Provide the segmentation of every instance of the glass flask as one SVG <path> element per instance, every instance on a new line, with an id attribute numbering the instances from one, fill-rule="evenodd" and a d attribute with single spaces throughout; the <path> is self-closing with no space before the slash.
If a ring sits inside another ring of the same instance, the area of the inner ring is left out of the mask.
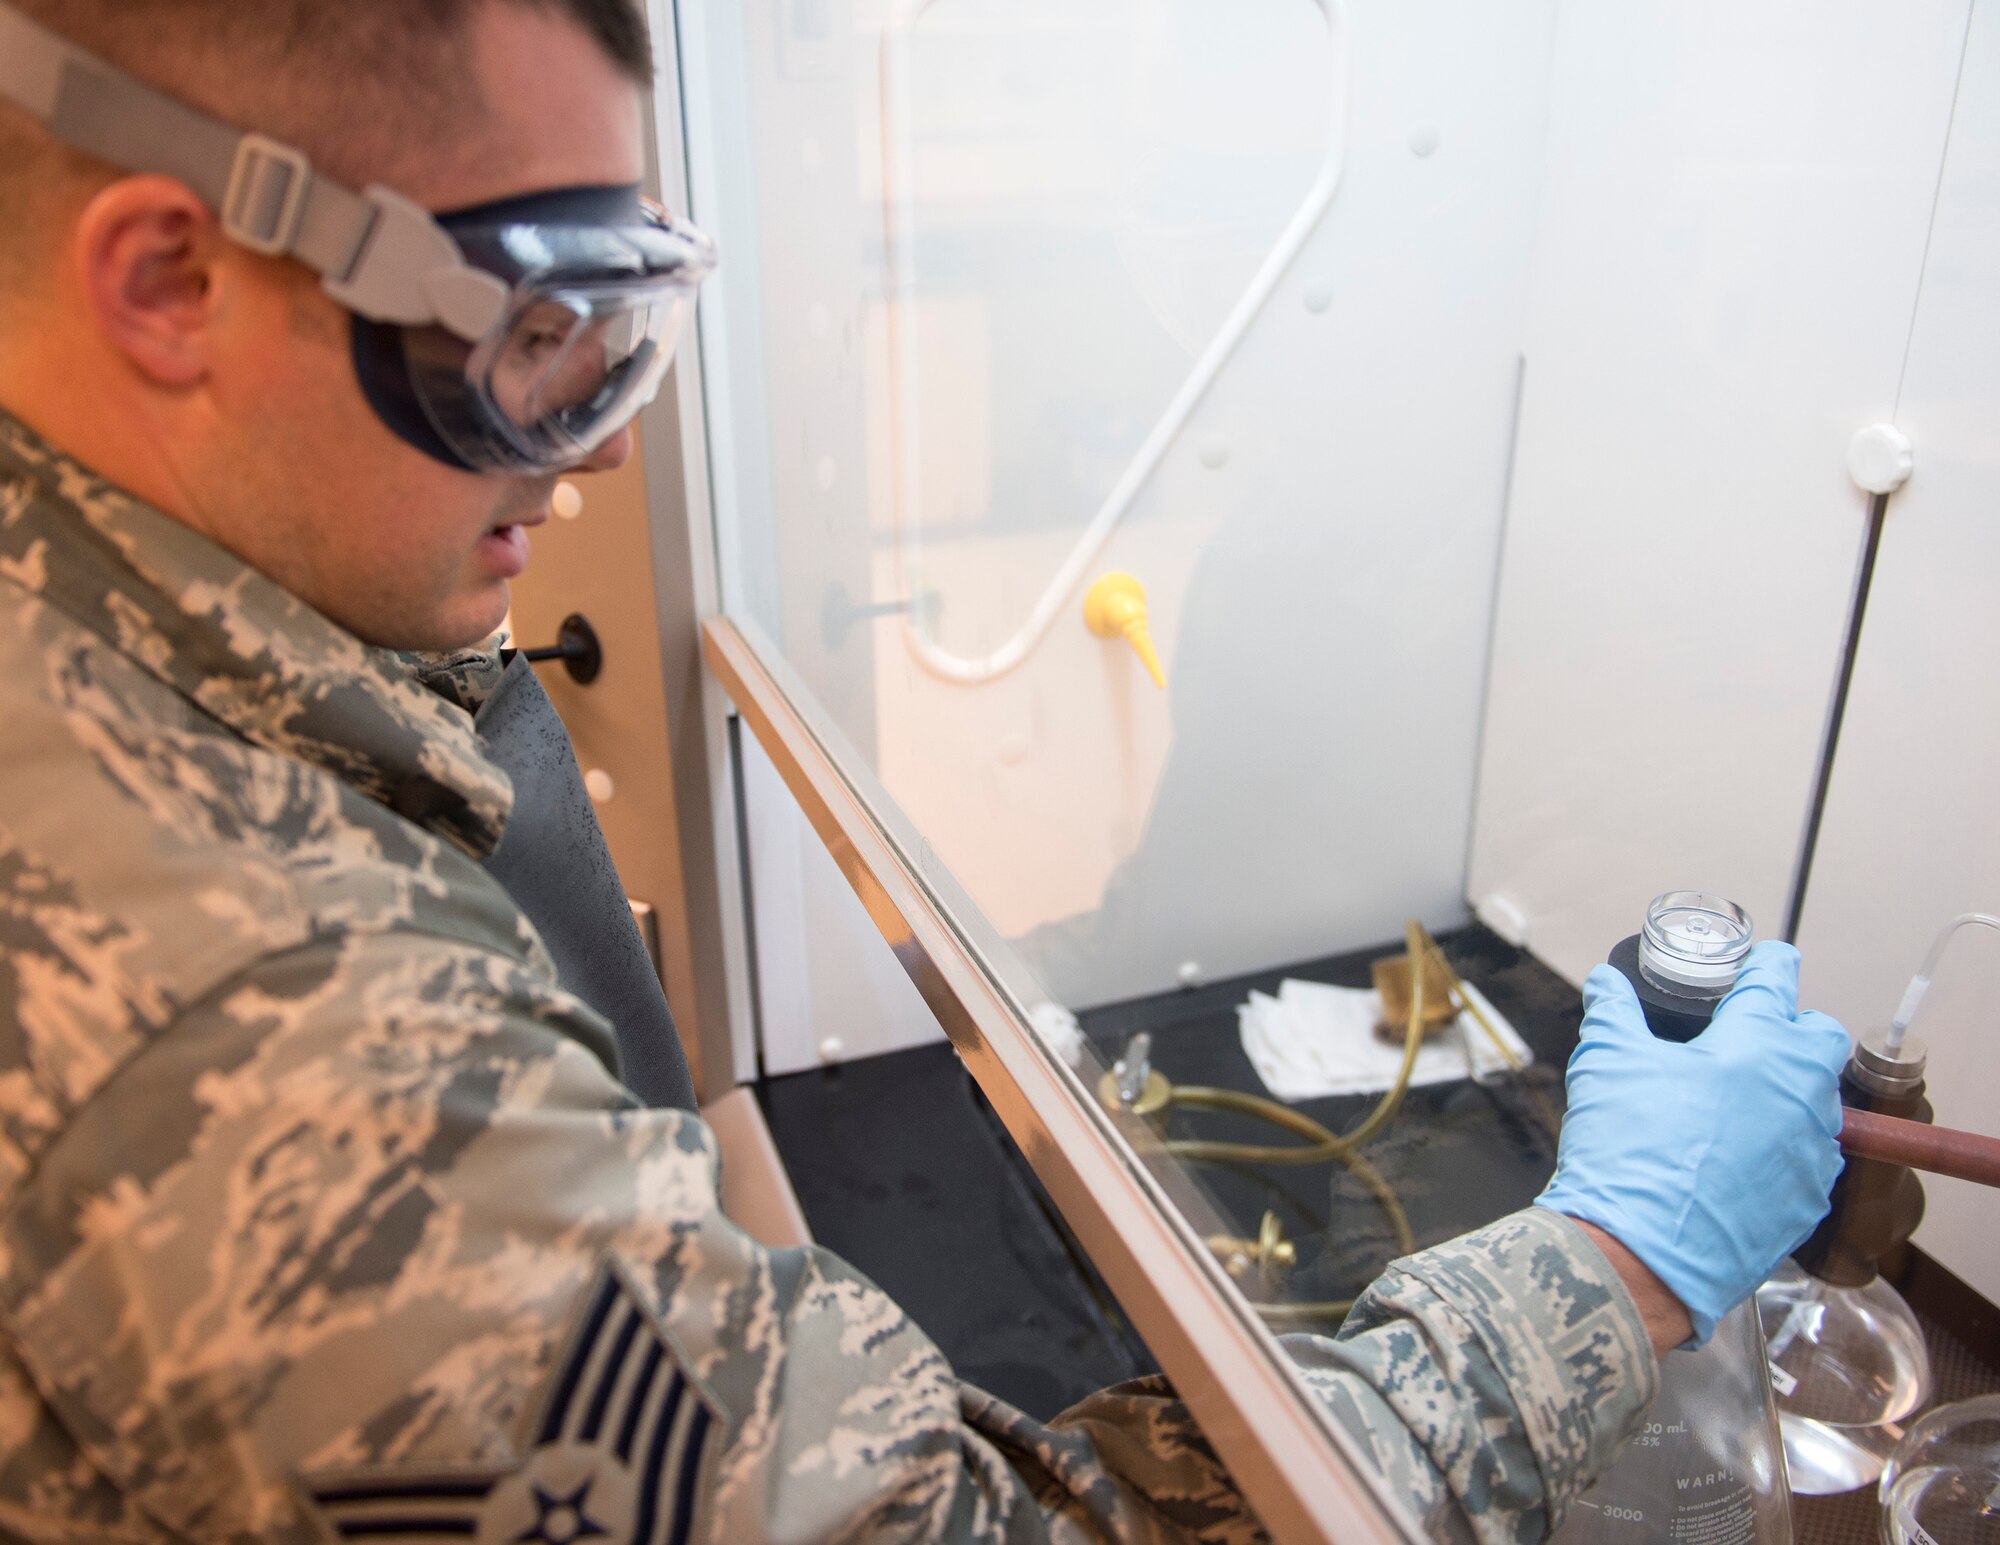
<path id="1" fill-rule="evenodd" d="M 1595 1486 L 1578 1499 L 1554 1540 L 1563 1545 L 1789 1545 L 1793 1538 L 1787 1488 L 1761 1333 L 1753 1305 L 1744 1303 L 1721 1319 L 1709 1344 L 1697 1350 L 1673 1350 L 1660 1360 L 1660 1393 L 1620 1455 Z"/>
<path id="2" fill-rule="evenodd" d="M 1754 1302 L 1744 1302 L 1722 1318 L 1705 1347 L 1669 1351 L 1660 1361 L 1660 1391 L 1638 1429 L 1596 1485 L 1576 1502 L 1555 1541 L 1573 1545 L 1789 1545 L 1793 1538 L 1782 1446 L 1760 1323 Z M 1632 981 L 1654 1035 L 1683 1042 L 1699 1035 L 1734 982 L 1750 949 L 1753 925 L 1746 911 L 1725 899 L 1700 892 L 1676 891 L 1657 896 L 1648 908 L 1642 932 L 1615 946 L 1609 960 Z"/>
<path id="3" fill-rule="evenodd" d="M 1883 1545 L 1996 1545 L 2000 1540 L 2000 1395 L 1989 1395 L 1944 1406 L 1927 1414 L 1910 1428 L 1887 1462 L 1879 1481 Z"/>
<path id="4" fill-rule="evenodd" d="M 1817 1495 L 1856 1489 L 1874 1481 L 1898 1435 L 1883 1424 L 1900 1422 L 1923 1405 L 1929 1394 L 1929 1358 L 1920 1326 L 1900 1295 L 1878 1276 L 1861 1287 L 1829 1283 L 1786 1261 L 1758 1291 L 1756 1300 L 1766 1341 L 1791 1484 L 1796 1491 Z"/>

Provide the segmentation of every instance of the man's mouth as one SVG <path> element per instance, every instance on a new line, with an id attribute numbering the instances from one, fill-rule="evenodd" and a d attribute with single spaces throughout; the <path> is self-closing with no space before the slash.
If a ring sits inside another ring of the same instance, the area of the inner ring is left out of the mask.
<path id="1" fill-rule="evenodd" d="M 528 528 L 533 525 L 541 525 L 546 518 L 545 514 L 497 526 L 481 539 L 480 546 L 482 553 L 499 577 L 512 579 L 526 570 L 530 551 Z"/>
<path id="2" fill-rule="evenodd" d="M 545 495 L 538 503 L 516 512 L 510 512 L 508 518 L 496 520 L 492 528 L 493 534 L 515 528 L 533 528 L 546 523 L 551 515 L 550 496 Z"/>
<path id="3" fill-rule="evenodd" d="M 546 523 L 551 517 L 552 483 L 548 488 L 542 489 L 532 501 L 523 500 L 517 508 L 507 511 L 504 518 L 497 519 L 480 541 L 481 552 L 499 577 L 512 579 L 524 571 L 529 557 L 528 530 Z"/>

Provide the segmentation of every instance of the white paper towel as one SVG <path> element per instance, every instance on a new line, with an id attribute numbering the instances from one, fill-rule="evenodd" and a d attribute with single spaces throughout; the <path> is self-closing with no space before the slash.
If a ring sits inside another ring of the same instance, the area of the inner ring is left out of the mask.
<path id="1" fill-rule="evenodd" d="M 1042 1038 L 1061 1059 L 1073 1068 L 1081 1067 L 1087 1044 L 1074 1013 L 1059 1005 L 1044 1001 L 1030 1010 L 1030 1022 Z"/>
<path id="2" fill-rule="evenodd" d="M 1276 997 L 1256 992 L 1238 1010 L 1242 1046 L 1272 1095 L 1287 1102 L 1384 1091 L 1393 1083 L 1403 1057 L 1403 1045 L 1381 1041 L 1373 1031 L 1383 1012 L 1378 992 L 1286 979 Z M 1470 1013 L 1425 1042 L 1418 1052 L 1411 1080 L 1412 1086 L 1488 1076 L 1507 1070 L 1506 1060 Z M 1512 1027 L 1470 983 L 1461 986 L 1468 1000 L 1476 1003 L 1523 1066 L 1533 1062 L 1533 1054 Z"/>

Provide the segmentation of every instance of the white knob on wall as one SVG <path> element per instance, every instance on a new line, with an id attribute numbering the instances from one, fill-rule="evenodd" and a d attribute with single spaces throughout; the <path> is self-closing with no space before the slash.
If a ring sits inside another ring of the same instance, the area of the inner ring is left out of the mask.
<path id="1" fill-rule="evenodd" d="M 1879 495 L 1894 492 L 1907 481 L 1913 471 L 1913 448 L 1908 436 L 1891 424 L 1878 424 L 1859 429 L 1851 442 L 1846 455 L 1847 467 L 1854 482 L 1865 491 Z"/>

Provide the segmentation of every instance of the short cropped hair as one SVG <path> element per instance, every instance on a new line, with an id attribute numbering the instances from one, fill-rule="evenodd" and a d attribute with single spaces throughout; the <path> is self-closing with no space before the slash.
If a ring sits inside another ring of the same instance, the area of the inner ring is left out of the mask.
<path id="1" fill-rule="evenodd" d="M 444 145 L 482 110 L 472 68 L 472 20 L 481 4 L 517 4 L 570 20 L 595 41 L 625 76 L 649 87 L 654 69 L 641 0 L 8 0 L 19 10 L 97 57 L 220 119 L 295 144 L 329 175 L 354 185 L 395 181 L 397 166 Z M 54 142 L 22 112 L 0 102 L 0 284 L 16 286 L 27 278 L 25 260 L 48 213 L 38 202 L 55 188 L 105 171 Z"/>

